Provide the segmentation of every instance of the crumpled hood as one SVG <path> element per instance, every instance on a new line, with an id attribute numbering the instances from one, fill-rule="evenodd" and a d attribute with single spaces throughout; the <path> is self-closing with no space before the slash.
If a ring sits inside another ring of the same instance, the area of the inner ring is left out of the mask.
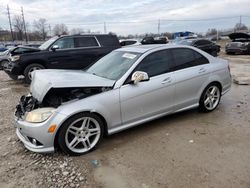
<path id="1" fill-rule="evenodd" d="M 250 35 L 246 33 L 232 33 L 228 35 L 231 40 L 233 40 L 241 38 L 246 38 L 246 39 L 250 38 Z"/>
<path id="2" fill-rule="evenodd" d="M 48 69 L 46 70 L 38 70 L 33 72 L 32 75 L 32 80 L 30 88 L 33 97 L 37 99 L 41 103 L 43 99 L 47 92 L 52 88 L 61 88 L 82 87 L 112 87 L 116 81 L 107 79 L 88 73 L 85 72 L 81 70 L 64 70 Z"/>

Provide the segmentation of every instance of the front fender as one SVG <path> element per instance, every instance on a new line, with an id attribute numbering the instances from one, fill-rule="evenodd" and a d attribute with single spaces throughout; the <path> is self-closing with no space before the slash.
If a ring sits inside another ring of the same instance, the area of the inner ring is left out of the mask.
<path id="1" fill-rule="evenodd" d="M 79 100 L 78 100 L 71 102 L 66 103 L 60 106 L 57 110 L 58 113 L 62 114 L 66 117 L 63 121 L 63 122 L 67 120 L 70 117 L 78 113 L 87 111 L 90 112 L 94 112 L 100 114 L 105 120 L 107 124 L 108 129 L 112 127 L 115 127 L 121 124 L 120 102 L 119 101 L 119 89 L 114 89 L 109 91 L 108 91 L 98 94 Z"/>

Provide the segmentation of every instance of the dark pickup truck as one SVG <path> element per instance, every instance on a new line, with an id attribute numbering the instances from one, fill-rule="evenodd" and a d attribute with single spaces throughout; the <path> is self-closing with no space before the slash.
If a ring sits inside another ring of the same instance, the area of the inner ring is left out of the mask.
<path id="1" fill-rule="evenodd" d="M 13 76 L 24 75 L 26 84 L 31 82 L 31 72 L 35 70 L 42 69 L 83 69 L 96 61 L 105 55 L 116 49 L 121 47 L 119 43 L 118 39 L 116 35 L 104 34 L 89 34 L 87 35 L 76 35 L 60 36 L 54 37 L 50 39 L 41 45 L 38 52 L 24 54 L 12 56 L 7 70 L 4 71 Z"/>

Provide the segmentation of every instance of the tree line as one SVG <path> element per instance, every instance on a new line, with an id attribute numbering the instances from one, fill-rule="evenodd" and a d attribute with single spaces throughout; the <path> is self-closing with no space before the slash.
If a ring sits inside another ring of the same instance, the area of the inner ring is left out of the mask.
<path id="1" fill-rule="evenodd" d="M 70 31 L 68 28 L 64 23 L 56 24 L 52 27 L 50 25 L 45 18 L 41 18 L 33 21 L 33 23 L 31 24 L 27 22 L 24 24 L 22 17 L 19 15 L 15 15 L 12 20 L 13 38 L 14 41 L 23 41 L 25 38 L 25 26 L 26 26 L 28 41 L 44 41 L 53 36 L 57 35 L 78 34 L 87 33 L 91 33 L 90 29 L 85 31 L 81 28 L 72 28 Z M 125 36 L 123 35 L 118 35 L 118 37 L 122 39 L 129 38 L 142 38 L 146 36 L 151 36 L 155 37 L 160 36 L 166 36 L 170 39 L 172 38 L 172 34 L 169 32 L 165 32 L 160 34 L 156 34 L 154 33 L 134 34 L 130 34 Z M 12 37 L 10 31 L 1 29 L 1 24 L 0 27 L 0 41 L 11 41 Z M 246 31 L 249 29 L 248 28 L 245 24 L 241 23 L 237 23 L 231 31 L 233 32 L 242 31 Z M 205 36 L 221 35 L 223 32 L 218 30 L 214 28 L 210 29 L 208 29 L 208 30 L 205 34 Z M 199 36 L 203 35 L 200 33 L 195 33 Z M 111 32 L 110 33 L 114 34 L 116 33 Z"/>

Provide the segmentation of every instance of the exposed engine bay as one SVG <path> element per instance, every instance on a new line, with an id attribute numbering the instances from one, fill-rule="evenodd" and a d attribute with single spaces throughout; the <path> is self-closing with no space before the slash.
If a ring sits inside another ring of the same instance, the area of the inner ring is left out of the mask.
<path id="1" fill-rule="evenodd" d="M 112 87 L 88 87 L 80 88 L 74 87 L 76 88 L 51 88 L 45 96 L 42 102 L 43 103 L 39 103 L 37 99 L 36 99 L 31 95 L 26 96 L 22 96 L 19 103 L 16 107 L 16 110 L 15 115 L 19 118 L 23 117 L 25 114 L 25 112 L 29 112 L 35 109 L 43 107 L 52 107 L 56 108 L 62 104 L 73 100 L 79 100 L 99 93 L 108 91 L 112 89 Z"/>

